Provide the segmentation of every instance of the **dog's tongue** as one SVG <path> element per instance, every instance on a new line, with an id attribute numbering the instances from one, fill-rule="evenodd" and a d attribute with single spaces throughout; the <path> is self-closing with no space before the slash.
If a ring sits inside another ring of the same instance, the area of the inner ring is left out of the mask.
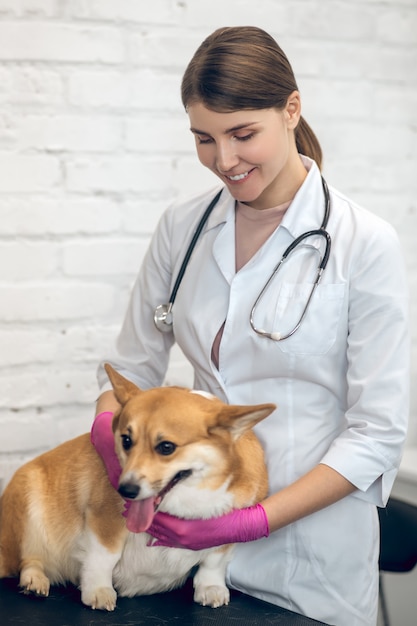
<path id="1" fill-rule="evenodd" d="M 146 531 L 152 523 L 155 511 L 155 497 L 152 497 L 141 500 L 130 501 L 126 521 L 126 525 L 129 531 L 137 533 Z"/>

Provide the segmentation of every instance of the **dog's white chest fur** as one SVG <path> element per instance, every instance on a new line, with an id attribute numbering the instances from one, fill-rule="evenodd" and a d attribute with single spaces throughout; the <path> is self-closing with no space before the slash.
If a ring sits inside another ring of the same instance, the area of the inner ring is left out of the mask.
<path id="1" fill-rule="evenodd" d="M 148 534 L 144 533 L 135 534 L 129 533 L 122 556 L 113 571 L 113 583 L 120 596 L 132 597 L 136 595 L 144 595 L 162 592 L 180 586 L 190 570 L 200 559 L 204 553 L 172 548 L 152 547 L 148 545 L 148 541 L 152 539 Z"/>
<path id="2" fill-rule="evenodd" d="M 119 595 L 131 597 L 135 595 L 157 593 L 180 586 L 191 569 L 210 553 L 217 550 L 192 551 L 184 549 L 166 548 L 148 545 L 152 538 L 148 533 L 129 533 L 121 558 L 113 570 L 113 581 Z M 185 483 L 177 486 L 176 490 L 167 495 L 161 506 L 161 510 L 177 515 L 191 517 L 210 517 L 221 514 L 232 507 L 232 496 L 227 490 L 227 483 L 223 485 L 216 491 L 195 489 Z"/>

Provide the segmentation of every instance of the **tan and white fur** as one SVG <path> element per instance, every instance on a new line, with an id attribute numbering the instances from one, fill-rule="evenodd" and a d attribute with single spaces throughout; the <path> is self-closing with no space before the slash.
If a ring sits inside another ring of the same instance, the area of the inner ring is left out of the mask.
<path id="1" fill-rule="evenodd" d="M 86 434 L 69 441 L 27 463 L 15 473 L 0 499 L 0 577 L 20 576 L 20 585 L 24 592 L 47 596 L 51 585 L 69 582 L 80 586 L 82 602 L 93 608 L 114 610 L 117 597 L 159 593 L 182 585 L 193 566 L 199 565 L 194 581 L 195 602 L 215 607 L 229 603 L 229 592 L 225 584 L 225 573 L 232 545 L 198 551 L 150 546 L 151 536 L 145 532 L 127 531 L 122 494 L 129 494 L 133 507 L 152 497 L 158 509 L 183 518 L 207 518 L 260 502 L 267 494 L 267 477 L 262 448 L 251 428 L 275 409 L 274 405 L 237 406 L 227 405 L 215 398 L 179 387 L 163 387 L 142 391 L 110 367 L 106 366 L 120 409 L 113 419 L 115 447 L 122 469 L 118 491 L 111 486 L 103 463 Z"/>

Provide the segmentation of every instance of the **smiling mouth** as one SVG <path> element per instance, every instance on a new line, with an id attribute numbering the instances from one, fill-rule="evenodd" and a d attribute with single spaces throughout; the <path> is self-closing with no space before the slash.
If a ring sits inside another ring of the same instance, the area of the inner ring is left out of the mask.
<path id="1" fill-rule="evenodd" d="M 243 180 L 248 177 L 248 176 L 250 172 L 248 171 L 241 174 L 239 174 L 232 176 L 226 176 L 227 179 L 233 182 L 237 182 Z"/>

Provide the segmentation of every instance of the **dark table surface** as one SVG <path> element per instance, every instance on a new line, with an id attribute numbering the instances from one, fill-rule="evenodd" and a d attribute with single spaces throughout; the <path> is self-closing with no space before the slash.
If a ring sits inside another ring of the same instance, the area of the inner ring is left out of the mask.
<path id="1" fill-rule="evenodd" d="M 193 602 L 192 582 L 190 578 L 183 588 L 167 593 L 131 598 L 118 598 L 117 606 L 114 612 L 94 611 L 81 604 L 79 589 L 72 586 L 65 587 L 52 587 L 48 598 L 40 598 L 20 594 L 16 579 L 2 579 L 0 583 L 0 626 L 18 625 L 35 626 L 136 626 L 144 625 L 155 626 L 244 626 L 254 625 L 265 626 L 272 625 L 287 626 L 315 626 L 323 623 L 299 615 L 276 606 L 237 592 L 232 592 L 230 605 L 214 609 L 198 605 Z"/>

